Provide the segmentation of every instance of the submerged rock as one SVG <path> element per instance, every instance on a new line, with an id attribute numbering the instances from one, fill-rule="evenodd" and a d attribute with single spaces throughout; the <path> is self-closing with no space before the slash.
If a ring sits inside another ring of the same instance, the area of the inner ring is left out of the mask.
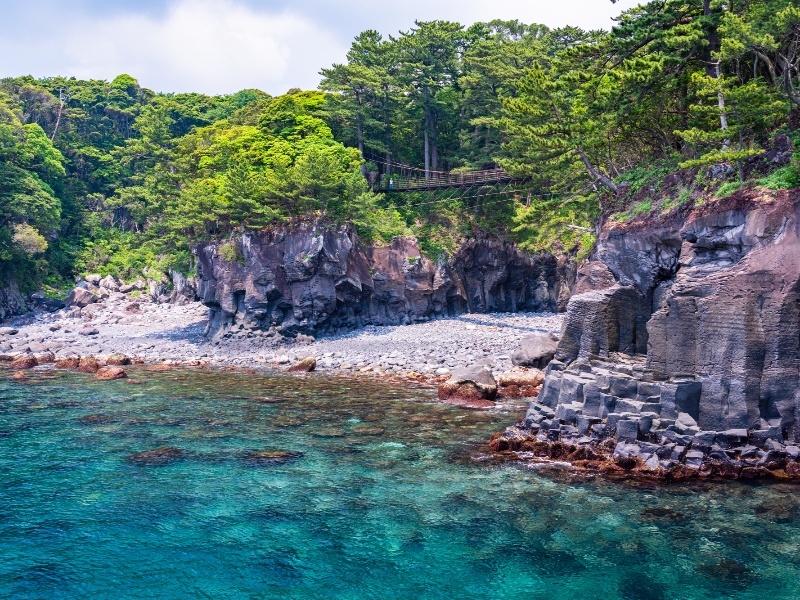
<path id="1" fill-rule="evenodd" d="M 289 463 L 303 457 L 304 453 L 298 451 L 276 450 L 255 450 L 245 453 L 242 457 L 242 461 L 248 464 L 256 466 L 265 466 Z"/>
<path id="2" fill-rule="evenodd" d="M 172 463 L 185 457 L 185 451 L 172 447 L 160 447 L 155 449 L 137 452 L 132 454 L 127 458 L 128 462 L 140 465 L 158 466 Z"/>

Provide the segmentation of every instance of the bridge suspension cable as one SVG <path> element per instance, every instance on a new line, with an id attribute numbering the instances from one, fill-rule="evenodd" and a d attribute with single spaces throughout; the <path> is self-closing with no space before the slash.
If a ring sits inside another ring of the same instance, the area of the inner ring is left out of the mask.
<path id="1" fill-rule="evenodd" d="M 420 191 L 447 188 L 466 188 L 487 185 L 495 185 L 505 183 L 523 183 L 529 179 L 525 177 L 517 177 L 498 168 L 492 169 L 458 172 L 448 171 L 426 170 L 399 163 L 374 160 L 372 161 L 400 170 L 391 174 L 384 174 L 377 183 L 376 188 L 382 191 L 393 192 Z"/>

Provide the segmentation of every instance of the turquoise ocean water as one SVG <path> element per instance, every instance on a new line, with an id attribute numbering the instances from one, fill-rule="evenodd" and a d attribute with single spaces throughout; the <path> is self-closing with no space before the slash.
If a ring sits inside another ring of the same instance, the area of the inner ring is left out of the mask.
<path id="1" fill-rule="evenodd" d="M 519 464 L 494 465 L 474 459 L 476 445 L 515 420 L 519 413 L 488 414 L 430 403 L 430 392 L 366 382 L 205 372 L 154 373 L 130 370 L 145 383 L 99 382 L 77 374 L 38 376 L 25 383 L 13 383 L 0 371 L 0 598 L 82 599 L 197 598 L 248 599 L 576 599 L 591 598 L 644 600 L 742 598 L 778 600 L 800 598 L 800 487 L 792 485 L 699 484 L 668 487 L 553 478 Z M 132 463 L 131 454 L 164 446 L 182 449 L 182 458 L 160 466 Z M 257 450 L 288 450 L 304 454 L 288 462 L 249 461 L 246 453 Z"/>

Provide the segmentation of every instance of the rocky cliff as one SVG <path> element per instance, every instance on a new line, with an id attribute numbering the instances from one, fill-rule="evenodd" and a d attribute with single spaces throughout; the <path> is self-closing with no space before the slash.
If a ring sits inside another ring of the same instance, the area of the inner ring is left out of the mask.
<path id="1" fill-rule="evenodd" d="M 628 224 L 609 224 L 604 228 L 592 261 L 581 267 L 554 361 L 550 363 L 542 391 L 520 428 L 544 441 L 589 444 L 614 439 L 614 455 L 638 458 L 651 469 L 668 469 L 678 464 L 695 468 L 740 469 L 762 467 L 800 453 L 795 443 L 800 439 L 800 189 L 765 194 L 753 189 L 696 208 L 677 211 L 665 218 Z"/>
<path id="2" fill-rule="evenodd" d="M 399 325 L 467 312 L 564 311 L 575 275 L 575 264 L 565 257 L 526 254 L 511 243 L 487 237 L 473 238 L 450 259 L 435 263 L 421 254 L 414 238 L 395 238 L 390 245 L 370 246 L 361 243 L 353 228 L 317 222 L 252 234 L 223 243 L 210 243 L 196 247 L 199 295 L 210 310 L 209 335 L 275 336 L 320 335 L 371 324 Z"/>

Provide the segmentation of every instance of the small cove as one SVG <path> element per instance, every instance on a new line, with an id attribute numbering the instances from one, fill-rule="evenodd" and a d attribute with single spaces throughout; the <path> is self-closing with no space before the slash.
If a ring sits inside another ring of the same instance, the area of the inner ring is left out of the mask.
<path id="1" fill-rule="evenodd" d="M 434 403 L 432 391 L 363 380 L 200 371 L 147 372 L 131 368 L 131 375 L 144 383 L 101 382 L 72 373 L 35 376 L 20 385 L 0 372 L 0 598 L 617 598 L 626 599 L 797 598 L 800 575 L 800 499 L 794 484 L 707 483 L 667 486 L 556 479 L 515 464 L 493 465 L 473 459 L 477 445 L 518 418 L 514 408 L 498 413 L 471 412 Z M 130 460 L 134 453 L 163 447 L 182 451 L 158 466 Z M 277 450 L 293 452 L 280 460 L 253 460 L 250 452 Z"/>

